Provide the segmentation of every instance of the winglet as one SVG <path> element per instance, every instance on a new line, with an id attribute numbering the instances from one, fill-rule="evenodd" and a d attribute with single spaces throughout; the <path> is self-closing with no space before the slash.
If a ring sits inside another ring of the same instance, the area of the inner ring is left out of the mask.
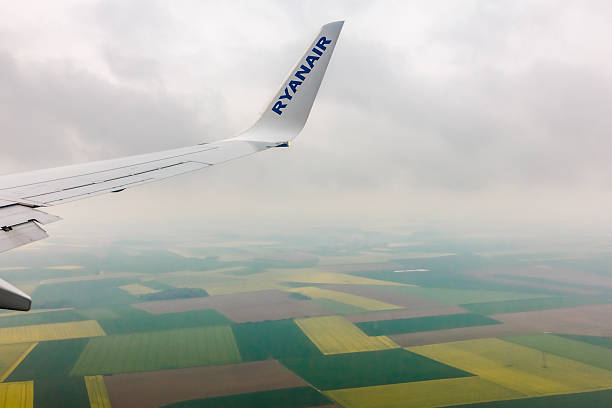
<path id="1" fill-rule="evenodd" d="M 279 145 L 286 144 L 297 136 L 303 128 L 308 117 L 340 34 L 344 21 L 337 21 L 322 26 L 320 31 L 291 71 L 255 125 L 237 137 L 237 139 L 268 143 L 272 145 Z"/>

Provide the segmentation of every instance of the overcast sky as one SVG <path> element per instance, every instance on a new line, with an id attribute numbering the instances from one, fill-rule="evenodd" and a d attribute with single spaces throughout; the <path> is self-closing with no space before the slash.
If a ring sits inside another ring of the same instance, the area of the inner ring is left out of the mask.
<path id="1" fill-rule="evenodd" d="M 267 152 L 201 172 L 109 196 L 63 205 L 52 210 L 67 220 L 52 227 L 52 234 L 98 230 L 117 226 L 156 229 L 218 225 L 271 228 L 302 225 L 396 228 L 414 224 L 452 227 L 466 231 L 512 227 L 521 230 L 612 227 L 612 136 L 612 6 L 609 1 L 286 1 L 23 1 L 0 0 L 0 173 L 7 173 L 159 150 L 229 137 L 251 125 L 318 29 L 324 23 L 345 18 L 346 23 L 306 128 L 290 149 Z"/>

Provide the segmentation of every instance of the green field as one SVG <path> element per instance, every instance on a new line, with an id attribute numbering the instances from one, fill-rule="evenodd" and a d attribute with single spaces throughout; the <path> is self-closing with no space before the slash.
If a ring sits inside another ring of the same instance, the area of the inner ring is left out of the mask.
<path id="1" fill-rule="evenodd" d="M 573 340 L 575 340 L 594 345 L 608 348 L 612 348 L 612 338 L 610 337 L 591 336 L 580 335 L 557 334 L 558 336 Z"/>
<path id="2" fill-rule="evenodd" d="M 233 335 L 229 326 L 182 329 L 158 332 L 118 335 L 95 338 L 90 340 L 71 372 L 72 375 L 89 375 L 121 373 L 210 365 L 237 363 L 241 361 L 240 355 Z"/>
<path id="3" fill-rule="evenodd" d="M 302 408 L 313 407 L 331 404 L 331 401 L 324 395 L 309 387 L 293 388 L 236 395 L 188 401 L 167 405 L 163 408 L 198 408 L 202 407 L 211 408 Z"/>
<path id="4" fill-rule="evenodd" d="M 486 314 L 491 314 L 510 313 L 552 309 L 559 308 L 565 308 L 585 305 L 604 304 L 612 303 L 612 296 L 606 295 L 586 296 L 576 296 L 575 295 L 562 297 L 551 297 L 515 300 L 489 302 L 465 304 L 461 304 L 461 306 L 475 313 Z"/>
<path id="5" fill-rule="evenodd" d="M 69 376 L 70 370 L 87 344 L 88 339 L 73 339 L 67 340 L 43 342 L 39 343 L 18 367 L 12 373 L 7 380 L 11 382 L 20 381 L 34 380 L 34 407 L 39 408 L 72 408 L 87 407 L 89 402 L 83 378 Z"/>
<path id="6" fill-rule="evenodd" d="M 456 405 L 451 408 L 552 408 L 608 408 L 612 406 L 612 390 L 604 390 L 582 393 L 520 399 L 463 405 Z"/>
<path id="7" fill-rule="evenodd" d="M 367 310 L 359 307 L 340 302 L 330 299 L 320 298 L 311 300 L 316 304 L 335 313 L 344 315 L 347 314 L 359 314 L 368 312 Z"/>
<path id="8" fill-rule="evenodd" d="M 119 334 L 141 332 L 148 332 L 197 327 L 226 325 L 231 322 L 227 318 L 215 310 L 209 309 L 210 310 L 192 311 L 181 313 L 173 313 L 161 315 L 152 315 L 145 313 L 123 318 L 107 319 L 102 319 L 98 321 L 107 334 Z"/>
<path id="9" fill-rule="evenodd" d="M 356 323 L 357 326 L 369 336 L 391 335 L 396 334 L 448 329 L 463 327 L 478 326 L 496 324 L 501 323 L 496 320 L 477 314 L 454 314 L 452 315 L 446 315 L 430 316 L 415 318 L 386 320 Z"/>
<path id="10" fill-rule="evenodd" d="M 378 351 L 340 354 L 314 357 L 280 359 L 282 363 L 301 377 L 319 389 L 326 390 L 345 388 L 351 388 L 437 379 L 471 376 L 469 373 L 402 349 L 394 349 Z"/>
<path id="11" fill-rule="evenodd" d="M 140 299 L 120 289 L 119 286 L 134 283 L 135 279 L 104 279 L 102 280 L 97 280 L 48 284 L 39 286 L 32 295 L 33 299 L 36 299 L 36 305 L 42 305 L 56 307 L 60 307 L 73 306 L 79 308 L 88 308 L 120 304 L 129 304 L 137 302 Z"/>
<path id="12" fill-rule="evenodd" d="M 422 298 L 449 305 L 455 305 L 497 301 L 516 300 L 550 296 L 545 294 L 540 294 L 526 293 L 517 291 L 513 292 L 509 291 L 491 290 L 482 290 L 466 288 L 461 289 L 451 288 L 425 287 L 411 286 L 377 286 L 376 289 L 383 290 L 388 290 Z"/>
<path id="13" fill-rule="evenodd" d="M 507 341 L 570 359 L 601 368 L 612 370 L 612 350 L 607 348 L 584 343 L 579 341 L 548 334 L 540 334 L 536 335 L 515 336 L 503 338 Z"/>
<path id="14" fill-rule="evenodd" d="M 297 356 L 321 356 L 322 354 L 294 322 L 293 320 L 286 319 L 284 320 L 259 322 L 253 323 L 244 323 L 232 325 L 232 329 L 241 354 L 244 361 L 264 360 L 270 358 L 283 358 Z"/>

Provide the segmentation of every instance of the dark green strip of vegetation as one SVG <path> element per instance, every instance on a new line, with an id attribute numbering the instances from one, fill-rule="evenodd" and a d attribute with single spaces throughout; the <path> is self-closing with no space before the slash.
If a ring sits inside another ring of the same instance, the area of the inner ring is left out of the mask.
<path id="1" fill-rule="evenodd" d="M 579 335 L 557 334 L 557 336 L 579 341 L 594 345 L 608 348 L 612 349 L 612 338 L 608 337 L 593 336 Z"/>
<path id="2" fill-rule="evenodd" d="M 148 287 L 153 289 L 160 290 L 172 289 L 174 287 L 170 285 L 159 281 L 152 280 L 152 281 L 141 282 L 141 284 Z"/>
<path id="3" fill-rule="evenodd" d="M 302 408 L 319 406 L 332 403 L 329 399 L 312 388 L 308 387 L 293 388 L 235 395 L 187 401 L 167 405 L 163 408 L 195 408 L 199 407 L 216 408 Z"/>
<path id="4" fill-rule="evenodd" d="M 468 313 L 464 314 L 459 314 L 419 317 L 418 318 L 398 319 L 355 323 L 358 327 L 370 336 L 388 335 L 436 330 L 450 329 L 455 328 L 499 324 L 500 322 L 489 317 L 477 314 Z"/>
<path id="5" fill-rule="evenodd" d="M 477 303 L 467 304 L 460 305 L 460 306 L 473 312 L 487 315 L 492 314 L 521 312 L 571 307 L 586 305 L 603 304 L 612 303 L 612 296 L 608 295 L 585 296 L 546 297 L 542 298 L 527 299 Z"/>
<path id="6" fill-rule="evenodd" d="M 167 300 L 176 299 L 182 299 L 202 297 L 207 297 L 209 296 L 205 289 L 197 288 L 169 288 L 156 293 L 152 293 L 146 294 L 140 296 L 142 300 L 147 301 Z"/>
<path id="7" fill-rule="evenodd" d="M 210 310 L 193 311 L 160 315 L 153 315 L 147 314 L 130 317 L 114 319 L 103 319 L 98 321 L 107 334 L 121 334 L 141 332 L 149 332 L 196 327 L 225 325 L 231 323 L 227 318 L 215 310 L 209 309 Z"/>
<path id="8" fill-rule="evenodd" d="M 77 313 L 73 310 L 64 310 L 60 311 L 28 314 L 5 317 L 0 317 L 0 328 L 34 325 L 51 323 L 55 323 L 86 320 L 86 318 Z"/>
<path id="9" fill-rule="evenodd" d="M 89 339 L 73 339 L 66 340 L 42 342 L 38 344 L 18 366 L 9 377 L 6 381 L 26 381 L 34 379 L 36 384 L 37 380 L 50 377 L 54 378 L 67 377 L 78 358 L 85 347 Z"/>
<path id="10" fill-rule="evenodd" d="M 330 299 L 319 298 L 313 300 L 314 303 L 337 314 L 360 314 L 368 312 L 368 310 L 351 305 L 340 302 Z"/>
<path id="11" fill-rule="evenodd" d="M 559 408 L 575 408 L 579 407 L 598 408 L 608 408 L 612 406 L 612 390 L 606 390 L 602 391 L 596 391 L 583 393 L 562 395 L 543 397 L 539 397 L 502 401 L 454 406 L 449 408 L 548 408 L 552 407 Z"/>
<path id="12" fill-rule="evenodd" d="M 310 297 L 297 292 L 291 292 L 289 295 L 290 298 L 298 300 L 311 300 L 312 298 Z"/>
<path id="13" fill-rule="evenodd" d="M 311 357 L 300 357 L 281 359 L 282 363 L 291 370 L 319 389 L 325 390 L 371 386 L 399 383 L 471 376 L 471 374 L 420 355 L 401 349 L 353 353 Z"/>
<path id="14" fill-rule="evenodd" d="M 55 378 L 47 377 L 34 382 L 34 408 L 78 408 L 89 407 L 89 399 L 83 377 L 61 377 Z"/>
<path id="15" fill-rule="evenodd" d="M 242 357 L 244 361 L 249 361 L 264 360 L 270 358 L 280 358 L 298 356 L 321 356 L 321 353 L 292 320 L 286 318 L 285 320 L 269 321 L 250 323 L 242 323 L 232 325 L 232 329 Z"/>

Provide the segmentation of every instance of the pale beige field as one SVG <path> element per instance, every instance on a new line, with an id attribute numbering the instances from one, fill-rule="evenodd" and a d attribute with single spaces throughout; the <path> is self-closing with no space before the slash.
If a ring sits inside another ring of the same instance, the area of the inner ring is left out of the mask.
<path id="1" fill-rule="evenodd" d="M 76 322 L 46 324 L 5 328 L 0 328 L 0 344 L 15 344 L 13 343 L 35 342 L 76 338 L 104 336 L 105 332 L 100 326 L 97 321 L 89 320 Z"/>

